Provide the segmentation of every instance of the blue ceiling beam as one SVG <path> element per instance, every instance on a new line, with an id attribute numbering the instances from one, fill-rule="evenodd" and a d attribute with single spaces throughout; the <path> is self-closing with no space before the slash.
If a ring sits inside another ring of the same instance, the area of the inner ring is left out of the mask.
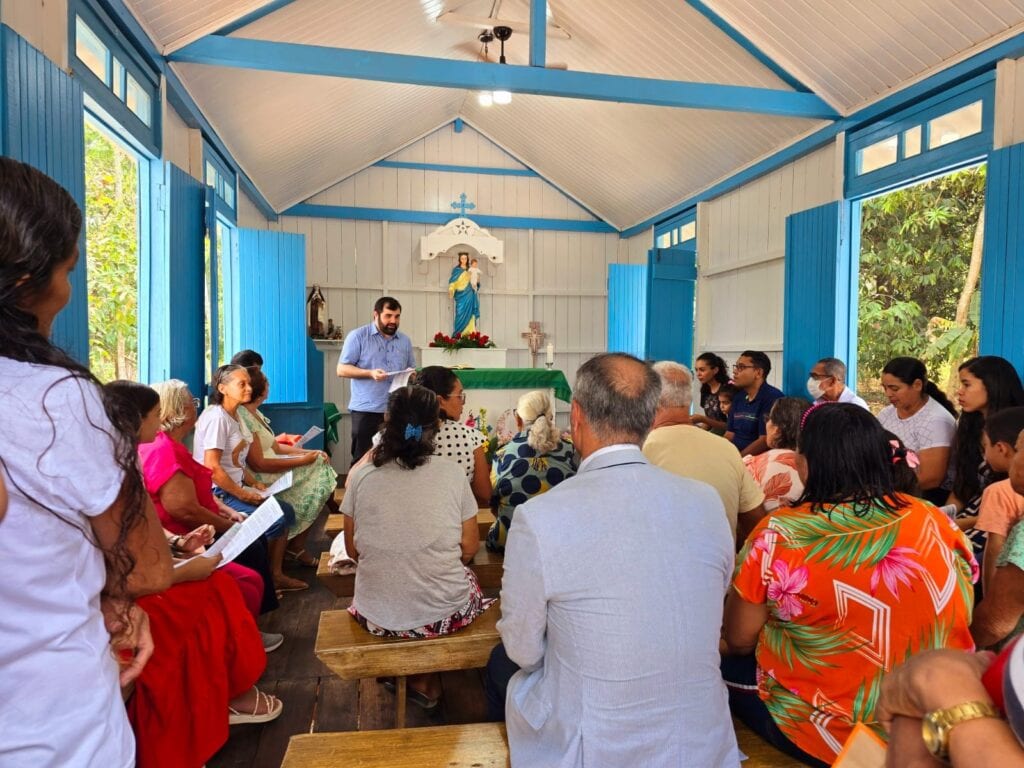
<path id="1" fill-rule="evenodd" d="M 559 97 L 683 108 L 755 113 L 807 119 L 838 119 L 838 113 L 815 94 L 741 86 L 670 81 L 635 77 L 474 62 L 219 36 L 207 36 L 172 54 L 168 60 L 218 66 L 472 90 L 499 90 Z"/>
<path id="2" fill-rule="evenodd" d="M 531 0 L 530 11 L 530 40 L 529 65 L 533 67 L 546 67 L 546 39 L 547 17 L 547 0 Z"/>
<path id="3" fill-rule="evenodd" d="M 706 18 L 758 61 L 791 87 L 799 92 L 812 93 L 811 89 L 787 71 L 759 48 L 742 33 L 722 17 L 700 0 L 685 0 L 685 2 Z"/>
<path id="4" fill-rule="evenodd" d="M 222 27 L 211 34 L 226 36 L 293 3 L 296 0 L 272 0 L 261 7 L 249 13 L 235 21 Z"/>

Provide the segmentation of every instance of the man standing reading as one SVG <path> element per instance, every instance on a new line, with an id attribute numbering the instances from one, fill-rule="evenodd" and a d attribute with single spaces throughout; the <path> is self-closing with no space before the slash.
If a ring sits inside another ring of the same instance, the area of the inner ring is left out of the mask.
<path id="1" fill-rule="evenodd" d="M 396 298 L 383 296 L 374 305 L 373 322 L 355 329 L 346 336 L 337 367 L 337 376 L 351 379 L 351 392 L 348 409 L 351 415 L 352 461 L 357 462 L 371 446 L 372 438 L 382 423 L 388 400 L 390 381 L 388 374 L 414 367 L 416 363 L 411 341 L 408 336 L 398 331 L 402 307 Z"/>

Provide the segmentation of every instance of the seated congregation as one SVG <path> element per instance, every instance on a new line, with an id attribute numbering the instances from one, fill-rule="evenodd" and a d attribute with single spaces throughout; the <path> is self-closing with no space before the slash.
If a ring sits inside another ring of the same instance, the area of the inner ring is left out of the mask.
<path id="1" fill-rule="evenodd" d="M 546 392 L 524 394 L 515 407 L 516 434 L 490 457 L 481 437 L 460 422 L 465 398 L 459 378 L 445 367 L 426 367 L 414 383 L 388 394 L 383 420 L 363 430 L 341 507 L 345 551 L 356 567 L 350 620 L 371 636 L 427 643 L 501 616 L 484 675 L 489 716 L 504 721 L 512 766 L 738 766 L 741 760 L 733 718 L 794 760 L 812 766 L 832 764 L 860 725 L 889 742 L 891 764 L 908 765 L 937 757 L 962 765 L 1024 765 L 1024 752 L 996 705 L 1018 701 L 1010 673 L 1004 686 L 985 686 L 994 648 L 1024 653 L 1014 642 L 1024 622 L 1024 391 L 1013 367 L 1002 358 L 979 356 L 960 365 L 959 415 L 914 358 L 895 358 L 881 372 L 889 404 L 876 418 L 848 387 L 843 362 L 825 357 L 808 370 L 808 399 L 787 396 L 767 383 L 772 363 L 762 351 L 742 352 L 728 377 L 724 360 L 708 352 L 696 360 L 702 413 L 694 417 L 692 372 L 679 362 L 647 363 L 622 353 L 597 354 L 578 368 L 565 435 Z M 253 351 L 215 371 L 205 406 L 182 381 L 102 383 L 48 340 L 54 319 L 66 303 L 83 217 L 67 191 L 28 165 L 0 158 L 0 437 L 0 595 L 19 610 L 0 616 L 0 677 L 18 700 L 19 717 L 0 728 L 0 765 L 203 766 L 225 745 L 231 724 L 260 724 L 278 718 L 287 704 L 257 687 L 269 653 L 289 639 L 260 631 L 258 621 L 310 586 L 284 569 L 316 565 L 306 546 L 314 522 L 331 507 L 338 479 L 325 455 L 279 442 L 260 408 L 271 385 Z M 288 470 L 294 483 L 276 496 L 282 516 L 228 565 L 205 549 L 257 510 L 269 485 Z M 504 556 L 500 601 L 482 589 L 470 565 L 482 545 L 476 513 L 489 504 L 496 519 L 483 544 Z M 435 672 L 409 677 L 408 700 L 432 710 L 444 694 Z"/>

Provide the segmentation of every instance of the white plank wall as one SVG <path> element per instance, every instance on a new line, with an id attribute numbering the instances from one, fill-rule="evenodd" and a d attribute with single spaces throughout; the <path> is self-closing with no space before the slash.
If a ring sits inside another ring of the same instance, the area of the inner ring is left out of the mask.
<path id="1" fill-rule="evenodd" d="M 24 38 L 34 47 L 67 72 L 69 59 L 68 54 L 68 0 L 6 0 L 0 4 L 0 20 Z"/>
<path id="2" fill-rule="evenodd" d="M 643 262 L 652 240 L 650 230 L 625 241 L 614 234 L 582 233 L 527 229 L 490 229 L 492 235 L 504 241 L 505 263 L 498 266 L 486 264 L 481 293 L 482 329 L 508 350 L 509 366 L 528 367 L 532 361 L 522 336 L 530 320 L 539 320 L 555 347 L 556 364 L 573 384 L 575 371 L 587 358 L 606 349 L 607 264 Z M 396 296 L 403 304 L 402 328 L 417 347 L 424 347 L 439 329 L 451 333 L 452 307 L 447 291 L 451 260 L 419 262 L 419 238 L 435 229 L 435 225 L 284 216 L 266 227 L 307 236 L 307 283 L 321 285 L 327 301 L 327 316 L 347 332 L 371 320 L 373 302 L 383 294 Z M 463 190 L 477 206 L 473 213 L 513 216 L 591 220 L 589 214 L 540 178 L 468 174 L 374 167 L 315 196 L 310 203 L 446 211 Z M 490 167 L 524 167 L 467 125 L 459 135 L 448 126 L 389 157 L 403 161 Z M 348 382 L 335 378 L 336 355 L 325 361 L 327 376 L 326 398 L 345 410 L 348 400 Z M 336 464 L 340 470 L 348 466 L 348 418 L 344 418 Z M 248 202 L 240 206 L 241 226 L 263 226 Z"/>
<path id="3" fill-rule="evenodd" d="M 785 233 L 785 220 L 788 215 L 837 199 L 836 145 L 829 145 L 725 195 L 700 205 L 698 209 L 698 255 L 699 265 L 696 352 L 712 351 L 732 363 L 740 350 L 758 349 L 768 353 L 774 367 L 768 381 L 778 386 L 781 379 L 783 324 Z"/>

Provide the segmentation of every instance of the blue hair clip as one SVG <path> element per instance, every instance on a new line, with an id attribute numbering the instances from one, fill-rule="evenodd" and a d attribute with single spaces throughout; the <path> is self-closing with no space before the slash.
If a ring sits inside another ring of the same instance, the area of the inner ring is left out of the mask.
<path id="1" fill-rule="evenodd" d="M 405 440 L 415 439 L 416 440 L 420 440 L 423 432 L 423 427 L 411 424 L 407 424 L 405 428 L 405 432 L 404 434 Z"/>

